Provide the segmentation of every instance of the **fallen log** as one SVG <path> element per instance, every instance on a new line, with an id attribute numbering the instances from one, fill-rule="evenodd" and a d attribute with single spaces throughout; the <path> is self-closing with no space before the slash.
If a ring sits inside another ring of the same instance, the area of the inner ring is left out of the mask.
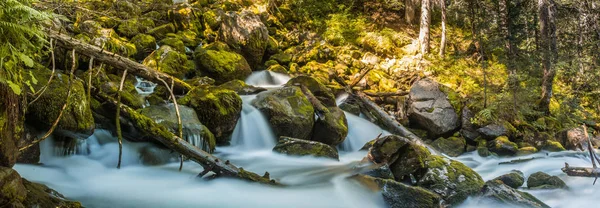
<path id="1" fill-rule="evenodd" d="M 188 84 L 181 80 L 164 73 L 157 71 L 146 66 L 112 52 L 106 51 L 99 47 L 84 42 L 65 34 L 50 30 L 46 30 L 49 39 L 55 39 L 64 47 L 68 49 L 73 49 L 82 54 L 93 58 L 98 61 L 105 63 L 123 71 L 127 70 L 131 73 L 156 83 L 160 82 L 159 78 L 173 84 L 175 90 L 179 93 L 184 93 L 190 91 L 192 87 Z"/>
<path id="2" fill-rule="evenodd" d="M 582 177 L 593 177 L 595 178 L 600 177 L 600 169 L 598 168 L 578 167 L 570 167 L 568 163 L 565 163 L 565 167 L 561 168 L 561 170 L 569 176 Z"/>
<path id="3" fill-rule="evenodd" d="M 206 172 L 210 171 L 214 172 L 217 177 L 228 177 L 237 178 L 249 181 L 275 185 L 279 185 L 275 180 L 271 180 L 268 176 L 268 174 L 264 177 L 252 172 L 246 171 L 231 164 L 228 160 L 224 161 L 198 148 L 172 133 L 165 127 L 157 124 L 155 121 L 137 112 L 133 109 L 125 105 L 118 105 L 118 102 L 109 96 L 101 92 L 94 87 L 94 97 L 99 100 L 120 111 L 120 116 L 132 120 L 135 127 L 144 133 L 152 136 L 157 141 L 163 144 L 172 150 L 179 153 L 203 166 Z"/>
<path id="4" fill-rule="evenodd" d="M 368 92 L 363 92 L 367 95 L 371 97 L 382 97 L 399 96 L 405 96 L 409 94 L 409 92 L 401 91 L 397 91 L 395 92 L 380 92 L 376 93 Z"/>

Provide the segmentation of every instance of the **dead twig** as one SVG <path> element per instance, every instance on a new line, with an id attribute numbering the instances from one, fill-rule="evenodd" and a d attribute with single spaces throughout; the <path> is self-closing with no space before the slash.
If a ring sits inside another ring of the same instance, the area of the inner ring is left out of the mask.
<path id="1" fill-rule="evenodd" d="M 122 133 L 120 123 L 120 114 L 121 100 L 121 96 L 124 83 L 127 73 L 128 70 L 124 70 L 117 95 L 117 101 L 116 120 L 116 127 L 118 139 L 119 147 L 119 154 L 117 168 L 120 169 L 122 156 Z"/>
<path id="2" fill-rule="evenodd" d="M 38 92 L 36 98 L 31 101 L 28 105 L 29 106 L 36 102 L 43 94 L 51 83 L 55 74 L 56 65 L 55 62 L 54 48 L 53 39 L 50 39 L 50 47 L 52 67 L 52 72 L 50 77 L 48 80 L 47 84 L 39 91 Z M 35 97 L 35 94 L 34 95 Z"/>
<path id="3" fill-rule="evenodd" d="M 175 96 L 172 89 L 173 89 L 173 85 L 169 86 L 168 83 L 159 77 L 157 75 L 157 79 L 163 83 L 169 92 L 172 100 L 175 107 L 177 119 L 178 119 L 178 133 L 179 138 L 183 138 L 183 130 L 181 117 L 179 107 L 176 100 Z M 180 164 L 179 171 L 181 171 L 183 166 L 183 155 L 180 155 Z"/>

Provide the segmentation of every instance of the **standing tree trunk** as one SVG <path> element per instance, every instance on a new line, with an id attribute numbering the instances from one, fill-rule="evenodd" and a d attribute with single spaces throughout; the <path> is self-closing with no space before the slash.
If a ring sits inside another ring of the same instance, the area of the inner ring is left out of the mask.
<path id="1" fill-rule="evenodd" d="M 445 0 L 438 0 L 440 1 L 441 13 L 441 22 L 442 32 L 441 37 L 440 50 L 439 54 L 442 59 L 445 55 L 446 45 L 446 4 Z"/>
<path id="2" fill-rule="evenodd" d="M 405 0 L 405 20 L 407 24 L 411 25 L 415 23 L 416 23 L 416 17 L 420 0 Z"/>
<path id="3" fill-rule="evenodd" d="M 540 42 L 542 57 L 543 74 L 542 81 L 542 93 L 539 105 L 540 110 L 549 115 L 549 106 L 550 100 L 553 94 L 552 88 L 553 86 L 553 82 L 556 72 L 553 66 L 557 60 L 557 40 L 555 19 L 556 13 L 556 8 L 554 0 L 538 0 L 538 8 L 540 27 Z"/>
<path id="4" fill-rule="evenodd" d="M 423 0 L 421 4 L 421 14 L 420 29 L 419 42 L 420 50 L 423 55 L 429 53 L 430 45 L 429 40 L 429 34 L 431 18 L 430 9 L 431 8 L 430 3 L 431 0 Z"/>
<path id="5" fill-rule="evenodd" d="M 23 123 L 23 108 L 21 97 L 13 92 L 13 90 L 6 84 L 0 82 L 0 159 L 0 167 L 12 167 L 17 161 L 19 154 L 18 142 L 22 135 L 22 132 L 24 128 Z M 2 72 L 0 72 L 0 79 L 4 78 Z"/>
<path id="6" fill-rule="evenodd" d="M 508 81 L 508 86 L 512 94 L 513 100 L 513 111 L 516 116 L 518 110 L 517 105 L 517 93 L 519 85 L 519 82 L 516 69 L 513 63 L 515 61 L 514 50 L 514 45 L 512 39 L 511 23 L 511 19 L 509 13 L 509 0 L 498 0 L 500 23 L 500 31 L 503 37 L 506 53 L 506 60 L 505 64 L 508 72 L 508 76 L 507 83 Z"/>

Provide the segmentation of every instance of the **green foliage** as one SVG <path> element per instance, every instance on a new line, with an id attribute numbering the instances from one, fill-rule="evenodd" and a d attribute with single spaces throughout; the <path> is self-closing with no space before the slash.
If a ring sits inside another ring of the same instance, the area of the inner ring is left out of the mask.
<path id="1" fill-rule="evenodd" d="M 22 70 L 23 66 L 29 67 L 33 67 L 34 63 L 33 57 L 38 55 L 39 51 L 46 42 L 44 38 L 44 34 L 40 25 L 41 22 L 50 18 L 49 14 L 35 10 L 29 6 L 34 1 L 30 0 L 4 0 L 0 2 L 0 82 L 8 84 L 16 95 L 22 92 L 21 86 L 25 78 Z M 30 88 L 35 79 L 25 82 Z"/>
<path id="2" fill-rule="evenodd" d="M 327 28 L 323 35 L 326 40 L 335 45 L 356 44 L 358 43 L 358 39 L 361 33 L 366 27 L 366 19 L 362 18 L 352 18 L 352 15 L 347 13 L 343 13 L 339 14 L 334 14 L 330 16 L 330 19 L 326 20 L 326 24 Z"/>

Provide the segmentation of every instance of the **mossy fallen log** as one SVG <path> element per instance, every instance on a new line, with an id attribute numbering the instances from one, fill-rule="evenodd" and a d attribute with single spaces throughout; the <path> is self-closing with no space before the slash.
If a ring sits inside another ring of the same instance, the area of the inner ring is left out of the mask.
<path id="1" fill-rule="evenodd" d="M 131 73 L 156 83 L 160 83 L 159 77 L 168 83 L 173 83 L 173 90 L 179 93 L 186 92 L 191 90 L 191 86 L 183 81 L 161 72 L 155 70 L 120 55 L 104 50 L 101 48 L 84 42 L 74 38 L 66 34 L 62 34 L 56 31 L 46 30 L 49 39 L 56 39 L 60 46 L 69 49 L 74 49 L 79 53 L 87 56 L 92 57 L 96 60 L 121 70 L 127 70 Z"/>
<path id="2" fill-rule="evenodd" d="M 93 89 L 94 97 L 100 101 L 120 111 L 120 116 L 131 120 L 135 127 L 142 132 L 153 137 L 157 141 L 163 144 L 172 150 L 200 164 L 205 170 L 202 175 L 206 174 L 210 171 L 214 172 L 216 177 L 226 177 L 237 178 L 249 181 L 275 185 L 280 185 L 275 180 L 271 180 L 266 173 L 265 176 L 261 176 L 255 173 L 239 168 L 227 161 L 222 160 L 198 148 L 172 133 L 166 128 L 158 124 L 153 120 L 139 113 L 133 109 L 125 105 L 118 105 L 118 101 L 94 88 Z"/>
<path id="3" fill-rule="evenodd" d="M 598 168 L 578 167 L 572 167 L 567 163 L 565 163 L 565 167 L 561 168 L 561 170 L 569 176 L 582 177 L 592 177 L 597 178 L 595 177 L 600 177 L 600 169 Z"/>

